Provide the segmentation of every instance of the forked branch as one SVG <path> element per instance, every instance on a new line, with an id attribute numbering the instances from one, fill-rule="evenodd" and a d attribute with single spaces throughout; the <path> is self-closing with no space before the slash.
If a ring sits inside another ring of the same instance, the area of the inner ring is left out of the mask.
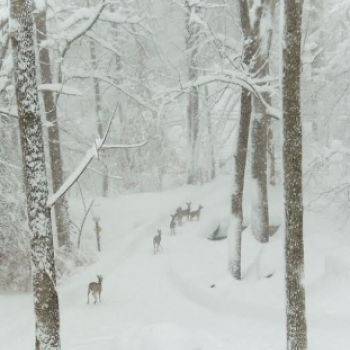
<path id="1" fill-rule="evenodd" d="M 49 198 L 47 203 L 47 207 L 51 208 L 73 185 L 80 177 L 84 172 L 94 158 L 99 158 L 99 151 L 108 149 L 129 148 L 135 148 L 144 146 L 149 140 L 134 144 L 121 144 L 109 145 L 103 146 L 106 140 L 110 130 L 113 119 L 114 119 L 117 108 L 116 108 L 115 112 L 109 122 L 105 133 L 103 139 L 97 139 L 91 148 L 87 151 L 85 156 L 78 166 L 62 185 L 58 191 Z"/>

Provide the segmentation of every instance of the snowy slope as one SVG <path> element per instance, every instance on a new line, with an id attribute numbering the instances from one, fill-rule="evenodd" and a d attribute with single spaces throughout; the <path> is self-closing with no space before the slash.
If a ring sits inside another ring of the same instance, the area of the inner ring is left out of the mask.
<path id="1" fill-rule="evenodd" d="M 244 282 L 234 282 L 226 272 L 227 241 L 210 241 L 206 239 L 217 223 L 226 219 L 229 212 L 230 184 L 228 179 L 222 178 L 213 183 L 202 187 L 186 187 L 161 193 L 122 196 L 115 199 L 99 200 L 98 213 L 101 217 L 102 235 L 102 252 L 97 263 L 65 281 L 59 288 L 62 323 L 62 349 L 69 350 L 232 350 L 275 350 L 285 348 L 285 312 L 283 246 L 283 229 L 279 229 L 269 245 L 261 246 L 251 237 L 249 226 L 244 234 L 243 259 Z M 348 350 L 350 342 L 349 328 L 350 324 L 350 262 L 347 257 L 350 250 L 350 242 L 340 233 L 332 232 L 334 224 L 322 214 L 307 213 L 305 226 L 306 236 L 306 283 L 308 320 L 310 349 L 325 350 L 333 349 Z M 0 350 L 33 350 L 34 323 L 31 295 L 0 295 Z M 200 203 L 204 206 L 201 222 L 190 222 L 177 229 L 177 236 L 170 236 L 170 214 L 180 205 L 192 200 L 192 208 L 196 209 Z M 86 304 L 88 283 L 96 280 L 97 273 L 104 276 L 101 304 Z M 282 220 L 281 190 L 275 188 L 271 194 L 272 223 L 279 224 Z M 153 256 L 152 239 L 159 227 L 163 232 L 162 241 L 163 251 Z M 93 230 L 87 229 L 82 241 L 94 240 Z M 268 279 L 258 278 L 267 270 L 274 275 Z M 75 215 L 80 215 L 77 206 Z"/>

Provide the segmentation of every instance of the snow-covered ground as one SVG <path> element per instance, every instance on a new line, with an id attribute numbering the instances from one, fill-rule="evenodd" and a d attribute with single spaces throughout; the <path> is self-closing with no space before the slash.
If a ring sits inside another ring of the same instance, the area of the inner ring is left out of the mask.
<path id="1" fill-rule="evenodd" d="M 158 193 L 121 196 L 115 199 L 98 199 L 98 213 L 101 217 L 102 235 L 102 252 L 97 263 L 64 280 L 59 287 L 62 331 L 62 349 L 67 350 L 273 350 L 285 349 L 285 304 L 283 248 L 283 229 L 279 229 L 268 245 L 261 246 L 251 236 L 249 225 L 244 234 L 243 251 L 243 282 L 234 281 L 227 273 L 227 241 L 210 241 L 205 238 L 211 234 L 217 223 L 225 221 L 229 213 L 230 189 L 229 179 L 223 178 L 202 187 L 185 187 Z M 323 213 L 307 213 L 305 223 L 307 314 L 310 350 L 348 350 L 350 345 L 350 236 L 336 230 L 336 224 Z M 32 350 L 34 345 L 34 331 L 32 295 L 0 295 L 0 350 Z M 204 207 L 200 221 L 187 223 L 177 230 L 177 236 L 170 236 L 170 215 L 178 206 L 190 201 L 194 210 L 200 203 Z M 96 274 L 103 274 L 102 303 L 87 305 L 87 287 L 89 282 L 97 280 Z M 283 220 L 283 207 L 281 203 L 281 190 L 277 188 L 270 192 L 272 224 L 280 224 Z M 153 256 L 153 236 L 162 228 L 162 251 Z M 86 227 L 82 241 L 90 244 L 95 238 L 91 227 Z M 266 273 L 273 273 L 272 278 L 259 278 Z M 74 209 L 77 217 L 81 215 L 77 204 Z M 247 224 L 249 224 L 249 210 L 247 210 Z"/>

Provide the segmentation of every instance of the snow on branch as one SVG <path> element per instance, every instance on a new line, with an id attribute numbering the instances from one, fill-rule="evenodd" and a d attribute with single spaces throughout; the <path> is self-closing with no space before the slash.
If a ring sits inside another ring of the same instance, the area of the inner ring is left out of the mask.
<path id="1" fill-rule="evenodd" d="M 71 87 L 61 84 L 42 84 L 38 85 L 38 90 L 41 91 L 49 91 L 56 92 L 61 94 L 78 96 L 82 96 L 82 92 L 79 90 L 75 88 Z"/>
<path id="2" fill-rule="evenodd" d="M 87 37 L 93 40 L 97 43 L 102 47 L 110 51 L 116 55 L 118 57 L 127 65 L 135 69 L 135 68 L 131 66 L 130 62 L 129 62 L 123 57 L 122 53 L 109 42 L 96 35 L 91 31 L 91 32 L 87 33 L 86 36 Z"/>
<path id="3" fill-rule="evenodd" d="M 264 85 L 259 85 L 263 82 L 251 78 L 243 74 L 239 74 L 233 71 L 226 71 L 220 74 L 207 75 L 199 77 L 193 82 L 189 82 L 180 86 L 174 88 L 168 89 L 162 89 L 162 92 L 158 93 L 157 97 L 162 96 L 160 95 L 180 94 L 189 92 L 192 87 L 197 87 L 213 83 L 221 82 L 223 83 L 237 85 L 247 90 L 257 97 L 261 103 L 264 107 L 269 116 L 275 119 L 279 120 L 281 116 L 281 112 L 277 109 L 268 104 L 263 98 L 261 93 L 266 91 L 269 88 Z"/>
<path id="4" fill-rule="evenodd" d="M 5 115 L 5 116 L 17 119 L 18 118 L 17 109 L 14 107 L 9 108 L 11 109 L 1 108 L 0 109 L 0 115 Z"/>
<path id="5" fill-rule="evenodd" d="M 61 45 L 60 49 L 63 58 L 73 42 L 77 40 L 87 33 L 95 24 L 99 20 L 116 24 L 137 24 L 144 20 L 148 15 L 144 14 L 141 15 L 120 9 L 117 13 L 109 11 L 105 11 L 105 8 L 109 5 L 114 4 L 114 2 L 102 0 L 101 3 L 94 8 L 80 8 L 74 12 L 71 16 L 61 23 L 59 27 L 59 31 L 51 36 L 53 40 L 61 40 Z M 75 29 L 71 28 L 80 22 Z"/>
<path id="6" fill-rule="evenodd" d="M 103 138 L 101 139 L 97 139 L 91 148 L 86 152 L 85 156 L 77 167 L 73 172 L 62 185 L 59 190 L 48 199 L 47 203 L 47 207 L 51 208 L 55 204 L 73 185 L 80 177 L 84 172 L 94 158 L 99 158 L 99 151 L 109 149 L 142 147 L 149 141 L 147 140 L 137 144 L 126 145 L 122 144 L 110 145 L 103 146 L 109 133 L 110 129 L 114 116 L 113 116 L 110 121 L 107 128 Z"/>
<path id="7" fill-rule="evenodd" d="M 101 20 L 115 24 L 137 24 L 143 21 L 147 17 L 146 13 L 145 13 L 141 15 L 130 12 L 123 14 L 121 12 L 119 13 L 107 11 L 105 11 L 101 16 Z"/>
<path id="8" fill-rule="evenodd" d="M 140 143 L 130 144 L 127 145 L 121 144 L 119 144 L 105 145 L 100 148 L 100 150 L 114 149 L 127 148 L 136 148 L 141 147 L 147 144 L 148 142 L 148 140 L 146 140 Z"/>
<path id="9" fill-rule="evenodd" d="M 80 38 L 83 35 L 90 30 L 97 21 L 105 7 L 110 3 L 105 1 L 107 0 L 102 0 L 101 2 L 92 13 L 88 18 L 88 19 L 81 24 L 74 30 L 71 33 L 67 34 L 68 33 L 63 33 L 64 44 L 62 45 L 61 49 L 62 57 L 64 57 L 67 51 L 73 42 Z"/>
<path id="10" fill-rule="evenodd" d="M 71 74 L 68 70 L 66 71 L 65 72 L 65 76 L 70 78 L 83 79 L 89 79 L 94 78 L 112 86 L 118 90 L 122 92 L 127 96 L 131 98 L 141 106 L 145 107 L 146 108 L 152 112 L 156 113 L 160 112 L 155 107 L 136 95 L 128 91 L 127 86 L 128 85 L 123 84 L 119 84 L 114 82 L 112 77 L 109 78 L 101 75 L 95 74 L 85 74 L 77 73 Z M 128 77 L 127 79 L 133 79 L 132 77 Z"/>

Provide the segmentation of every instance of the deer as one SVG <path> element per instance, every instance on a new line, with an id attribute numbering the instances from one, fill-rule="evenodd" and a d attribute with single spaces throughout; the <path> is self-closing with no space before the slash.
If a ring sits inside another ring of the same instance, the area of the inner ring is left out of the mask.
<path id="1" fill-rule="evenodd" d="M 199 205 L 199 208 L 197 210 L 190 212 L 189 217 L 190 215 L 190 219 L 191 221 L 196 217 L 197 217 L 197 221 L 199 221 L 200 217 L 201 209 L 202 211 L 203 207 L 202 205 Z"/>
<path id="2" fill-rule="evenodd" d="M 181 228 L 182 224 L 182 217 L 181 213 L 182 211 L 181 207 L 178 207 L 175 214 L 176 216 L 178 226 L 180 226 Z"/>
<path id="3" fill-rule="evenodd" d="M 154 249 L 154 253 L 155 255 L 157 251 L 158 252 L 160 246 L 161 250 L 162 248 L 160 241 L 161 243 L 161 234 L 162 234 L 161 230 L 157 230 L 158 232 L 158 233 L 155 237 L 154 235 L 153 241 Z"/>
<path id="4" fill-rule="evenodd" d="M 173 233 L 175 236 L 176 232 L 175 229 L 176 225 L 176 221 L 175 221 L 178 217 L 177 213 L 173 215 L 171 214 L 170 213 L 171 218 L 172 218 L 170 222 L 170 232 L 171 236 Z"/>
<path id="5" fill-rule="evenodd" d="M 191 207 L 191 202 L 185 204 L 187 204 L 187 209 L 183 210 L 182 210 L 180 206 L 179 210 L 180 209 L 179 211 L 179 215 L 181 216 L 181 220 L 184 216 L 185 218 L 186 216 L 188 221 L 190 217 Z"/>
<path id="6" fill-rule="evenodd" d="M 89 294 L 91 293 L 93 296 L 95 301 L 94 302 L 95 305 L 97 301 L 97 295 L 99 299 L 99 302 L 101 302 L 101 297 L 102 283 L 103 279 L 102 275 L 97 275 L 98 281 L 99 282 L 91 282 L 88 287 L 88 299 L 87 303 L 89 304 Z"/>

